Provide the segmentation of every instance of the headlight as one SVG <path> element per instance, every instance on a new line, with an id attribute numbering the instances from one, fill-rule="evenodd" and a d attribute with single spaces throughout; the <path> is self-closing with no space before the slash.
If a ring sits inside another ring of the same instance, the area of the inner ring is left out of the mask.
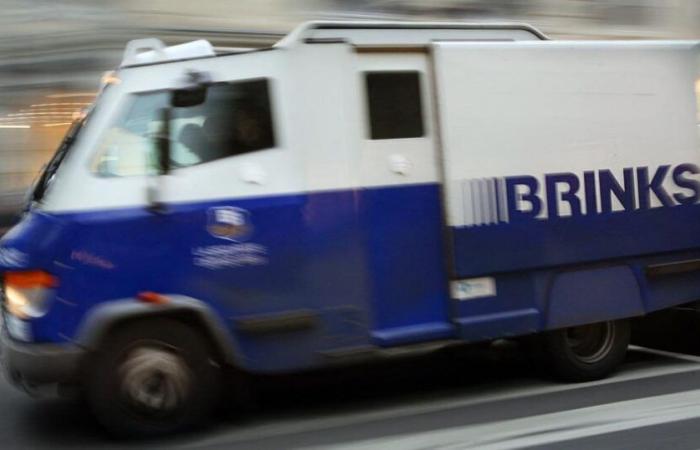
<path id="1" fill-rule="evenodd" d="M 5 307 L 7 312 L 20 319 L 27 319 L 41 317 L 48 311 L 49 303 L 55 288 L 58 284 L 57 278 L 45 272 L 39 271 L 25 271 L 21 272 L 5 272 L 4 279 Z"/>

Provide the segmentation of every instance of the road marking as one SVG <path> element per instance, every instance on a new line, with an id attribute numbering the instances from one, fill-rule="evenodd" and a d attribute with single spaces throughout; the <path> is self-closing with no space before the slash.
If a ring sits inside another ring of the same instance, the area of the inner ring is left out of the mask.
<path id="1" fill-rule="evenodd" d="M 607 404 L 492 423 L 444 429 L 328 446 L 323 448 L 338 450 L 400 449 L 405 450 L 416 450 L 429 448 L 444 450 L 478 448 L 482 450 L 503 450 L 544 445 L 621 431 L 691 419 L 700 417 L 700 389 L 683 392 L 617 402 Z"/>
<path id="2" fill-rule="evenodd" d="M 673 358 L 678 361 L 671 366 L 653 367 L 623 371 L 604 380 L 572 384 L 552 384 L 545 381 L 535 382 L 528 386 L 518 385 L 499 389 L 497 394 L 491 392 L 483 393 L 465 392 L 460 400 L 440 400 L 405 406 L 391 406 L 369 412 L 343 413 L 299 419 L 275 420 L 235 430 L 227 430 L 218 435 L 199 440 L 183 443 L 183 447 L 218 445 L 276 437 L 303 432 L 316 432 L 344 426 L 349 426 L 389 419 L 394 419 L 495 402 L 576 390 L 591 387 L 670 375 L 700 370 L 700 358 L 696 359 L 681 358 L 683 355 L 657 351 L 639 347 L 632 347 L 635 351 Z"/>
<path id="3" fill-rule="evenodd" d="M 700 364 L 700 357 L 692 355 L 661 350 L 635 346 L 629 346 L 629 350 L 639 351 L 660 356 L 682 360 L 696 363 Z"/>

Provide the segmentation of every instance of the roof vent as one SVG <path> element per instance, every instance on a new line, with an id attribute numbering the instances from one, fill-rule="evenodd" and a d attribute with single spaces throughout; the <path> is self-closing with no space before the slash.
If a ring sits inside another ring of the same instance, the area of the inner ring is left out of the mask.
<path id="1" fill-rule="evenodd" d="M 135 65 L 186 59 L 201 57 L 215 56 L 215 51 L 211 44 L 205 40 L 198 40 L 173 46 L 166 47 L 164 43 L 158 39 L 154 38 L 147 38 L 128 41 L 120 67 L 126 67 Z"/>

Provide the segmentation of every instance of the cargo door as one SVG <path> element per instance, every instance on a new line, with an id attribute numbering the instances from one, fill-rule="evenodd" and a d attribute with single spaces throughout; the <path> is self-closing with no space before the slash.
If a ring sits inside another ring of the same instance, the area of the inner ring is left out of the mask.
<path id="1" fill-rule="evenodd" d="M 357 176 L 359 185 L 358 196 L 362 225 L 367 241 L 367 269 L 372 280 L 371 305 L 373 317 L 373 339 L 380 345 L 393 345 L 450 336 L 452 329 L 449 319 L 442 214 L 432 76 L 427 49 L 423 47 L 411 48 L 360 48 L 356 49 L 356 84 L 359 137 Z"/>
<path id="2" fill-rule="evenodd" d="M 394 53 L 368 48 L 358 50 L 357 54 L 361 97 L 364 126 L 362 130 L 363 137 L 360 150 L 360 174 L 362 184 L 366 186 L 398 186 L 416 184 L 436 183 L 439 173 L 436 156 L 432 86 L 427 52 L 419 48 L 408 52 Z"/>

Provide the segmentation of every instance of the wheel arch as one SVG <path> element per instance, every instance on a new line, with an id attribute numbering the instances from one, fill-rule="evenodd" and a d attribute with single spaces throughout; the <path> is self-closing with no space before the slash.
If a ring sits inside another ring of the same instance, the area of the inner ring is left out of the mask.
<path id="1" fill-rule="evenodd" d="M 194 328 L 202 331 L 222 363 L 240 368 L 243 367 L 237 344 L 233 337 L 227 330 L 224 324 L 215 311 L 201 301 L 186 296 L 168 296 L 168 303 L 156 304 L 139 301 L 134 298 L 121 299 L 102 303 L 90 309 L 86 314 L 79 327 L 75 337 L 75 342 L 90 351 L 98 350 L 101 344 L 107 336 L 118 328 L 137 321 L 161 318 L 174 319 Z"/>
<path id="2" fill-rule="evenodd" d="M 612 265 L 584 268 L 560 272 L 554 275 L 548 290 L 545 329 L 556 329 L 598 322 L 628 318 L 643 315 L 646 311 L 638 280 L 632 268 L 626 265 Z"/>

